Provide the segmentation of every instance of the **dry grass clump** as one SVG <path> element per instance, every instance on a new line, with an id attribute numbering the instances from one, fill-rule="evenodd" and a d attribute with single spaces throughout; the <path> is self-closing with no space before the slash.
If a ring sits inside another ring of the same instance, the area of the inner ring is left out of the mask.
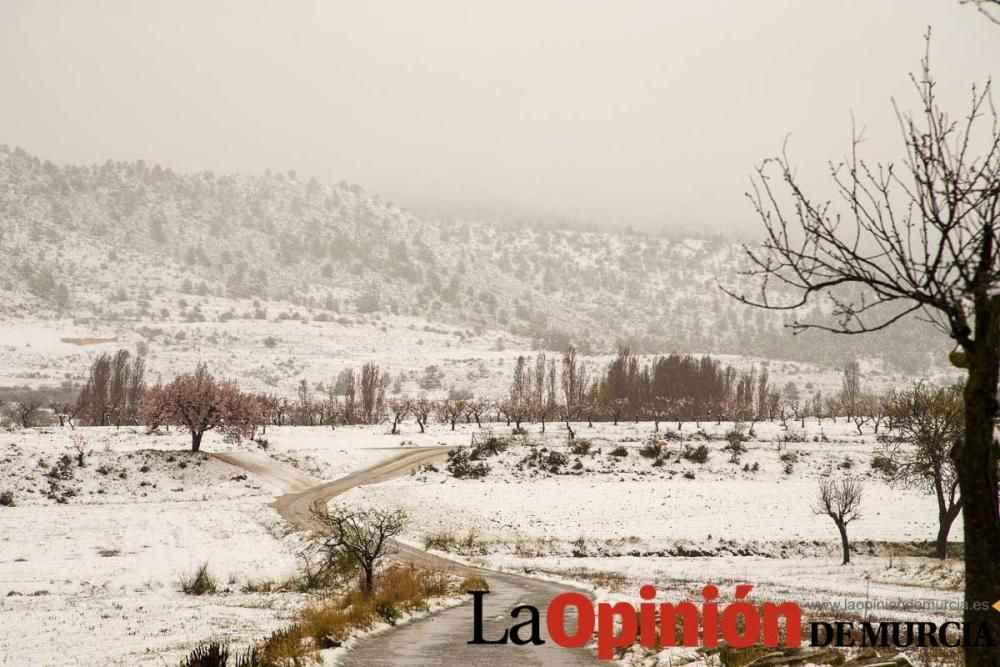
<path id="1" fill-rule="evenodd" d="M 296 623 L 269 636 L 260 648 L 260 654 L 266 664 L 283 660 L 296 660 L 311 659 L 318 662 L 318 650 L 340 646 L 354 631 L 369 629 L 379 622 L 394 624 L 402 614 L 426 610 L 429 599 L 454 592 L 450 577 L 445 572 L 423 568 L 413 565 L 393 565 L 385 570 L 377 580 L 372 594 L 367 596 L 357 587 L 346 593 L 306 608 Z"/>
<path id="2" fill-rule="evenodd" d="M 482 576 L 471 574 L 464 578 L 460 585 L 460 589 L 462 593 L 481 592 L 489 592 L 490 588 L 488 583 Z"/>
<path id="3" fill-rule="evenodd" d="M 218 589 L 214 576 L 210 573 L 207 561 L 201 565 L 192 573 L 181 575 L 179 579 L 180 588 L 183 593 L 197 596 L 216 593 Z"/>

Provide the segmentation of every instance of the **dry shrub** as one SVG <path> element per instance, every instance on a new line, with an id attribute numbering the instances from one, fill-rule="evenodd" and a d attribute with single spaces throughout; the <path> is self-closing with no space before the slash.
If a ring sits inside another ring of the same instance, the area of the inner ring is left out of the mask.
<path id="1" fill-rule="evenodd" d="M 429 533 L 424 540 L 424 550 L 436 549 L 447 552 L 453 550 L 456 545 L 457 539 L 452 531 L 444 530 L 433 533 Z"/>
<path id="2" fill-rule="evenodd" d="M 464 578 L 460 585 L 460 589 L 462 593 L 479 592 L 477 591 L 489 592 L 490 588 L 488 583 L 482 576 L 471 574 Z"/>
<path id="3" fill-rule="evenodd" d="M 303 611 L 298 622 L 286 629 L 276 632 L 266 640 L 262 648 L 263 658 L 271 661 L 315 658 L 316 650 L 340 646 L 354 631 L 369 629 L 381 620 L 393 624 L 402 613 L 426 610 L 428 598 L 451 593 L 450 578 L 443 572 L 410 565 L 394 565 L 382 572 L 371 595 L 366 596 L 359 587 L 337 597 L 309 607 Z"/>

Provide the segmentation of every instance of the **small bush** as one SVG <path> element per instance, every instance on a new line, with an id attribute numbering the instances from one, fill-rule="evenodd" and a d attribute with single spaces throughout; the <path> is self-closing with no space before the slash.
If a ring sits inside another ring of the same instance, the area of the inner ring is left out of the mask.
<path id="1" fill-rule="evenodd" d="M 660 459 L 663 451 L 663 444 L 657 441 L 651 441 L 638 450 L 641 457 L 652 459 Z"/>
<path id="2" fill-rule="evenodd" d="M 391 625 L 395 625 L 399 617 L 399 612 L 393 604 L 389 602 L 381 602 L 375 606 L 375 613 L 384 621 Z"/>
<path id="3" fill-rule="evenodd" d="M 695 447 L 686 445 L 681 455 L 685 460 L 700 464 L 706 463 L 709 459 L 710 451 L 706 445 L 702 444 Z"/>
<path id="4" fill-rule="evenodd" d="M 583 439 L 576 439 L 570 446 L 570 451 L 573 455 L 580 456 L 589 454 L 592 448 L 592 444 L 589 440 Z"/>
<path id="5" fill-rule="evenodd" d="M 58 480 L 66 481 L 74 479 L 73 460 L 69 454 L 63 454 L 47 473 L 48 477 L 53 480 Z"/>
<path id="6" fill-rule="evenodd" d="M 209 594 L 215 594 L 217 591 L 217 585 L 215 580 L 208 568 L 208 563 L 205 562 L 192 573 L 187 575 L 182 575 L 179 580 L 181 591 L 186 594 L 199 596 Z"/>
<path id="7" fill-rule="evenodd" d="M 473 447 L 476 454 L 475 458 L 484 458 L 488 456 L 496 455 L 508 449 L 511 443 L 509 439 L 495 435 L 488 429 L 483 440 Z"/>
<path id="8" fill-rule="evenodd" d="M 568 458 L 566 454 L 552 450 L 548 450 L 543 448 L 533 450 L 527 455 L 517 464 L 519 469 L 526 467 L 531 468 L 536 468 L 547 471 L 553 474 L 558 474 L 564 466 L 568 465 Z"/>
<path id="9" fill-rule="evenodd" d="M 723 448 L 724 451 L 728 451 L 730 454 L 730 463 L 739 464 L 743 454 L 747 452 L 747 448 L 743 445 L 741 440 L 735 439 L 729 441 Z"/>
<path id="10" fill-rule="evenodd" d="M 609 452 L 609 456 L 620 458 L 627 457 L 628 455 L 628 450 L 623 446 L 619 446 Z"/>
<path id="11" fill-rule="evenodd" d="M 446 469 L 455 477 L 459 479 L 476 479 L 484 477 L 489 473 L 489 467 L 486 463 L 472 460 L 470 450 L 464 448 L 450 452 L 447 458 Z"/>
<path id="12" fill-rule="evenodd" d="M 872 469 L 887 476 L 893 476 L 897 471 L 897 467 L 893 460 L 889 457 L 881 454 L 875 454 L 870 463 Z"/>
<path id="13" fill-rule="evenodd" d="M 7 507 L 14 507 L 16 503 L 15 502 L 15 498 L 13 492 L 9 490 L 5 490 L 0 493 L 0 506 Z"/>
<path id="14" fill-rule="evenodd" d="M 787 451 L 782 453 L 779 457 L 780 461 L 787 464 L 793 464 L 798 462 L 798 453 L 791 451 Z"/>
<path id="15" fill-rule="evenodd" d="M 694 480 L 696 477 L 694 472 L 690 471 L 686 471 L 683 475 L 685 479 Z"/>

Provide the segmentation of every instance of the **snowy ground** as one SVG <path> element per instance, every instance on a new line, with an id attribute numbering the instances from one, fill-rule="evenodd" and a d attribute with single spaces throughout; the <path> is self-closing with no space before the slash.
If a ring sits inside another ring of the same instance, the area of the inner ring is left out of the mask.
<path id="1" fill-rule="evenodd" d="M 57 479 L 54 493 L 49 473 L 64 453 L 73 456 L 69 428 L 0 432 L 0 491 L 12 490 L 16 506 L 0 508 L 0 665 L 110 664 L 133 665 L 175 664 L 194 644 L 212 637 L 245 644 L 286 623 L 307 600 L 297 593 L 246 593 L 243 588 L 250 582 L 285 579 L 294 573 L 296 539 L 268 504 L 281 490 L 264 486 L 241 470 L 204 454 L 191 454 L 184 435 L 147 436 L 140 429 L 80 428 L 75 431 L 87 439 L 86 467 L 68 466 L 72 479 Z M 268 429 L 269 449 L 319 460 L 326 478 L 338 477 L 392 454 L 398 439 L 369 433 L 358 439 L 351 429 Z M 198 597 L 181 594 L 177 580 L 206 561 L 223 593 Z M 214 452 L 233 448 L 209 433 L 202 447 Z"/>
<path id="2" fill-rule="evenodd" d="M 664 600 L 692 599 L 705 582 L 720 584 L 724 594 L 737 582 L 752 582 L 757 599 L 796 600 L 822 620 L 845 616 L 814 606 L 848 599 L 892 601 L 905 609 L 879 612 L 879 618 L 913 617 L 904 607 L 924 601 L 960 600 L 961 566 L 956 560 L 941 562 L 921 556 L 936 530 L 933 498 L 918 491 L 888 487 L 870 467 L 877 444 L 871 433 L 858 437 L 852 424 L 808 421 L 807 426 L 760 424 L 739 464 L 730 463 L 721 438 L 730 424 L 683 424 L 680 440 L 666 440 L 662 466 L 639 454 L 652 424 L 574 425 L 578 438 L 592 441 L 590 454 L 570 454 L 556 473 L 530 464 L 535 452 L 568 452 L 564 426 L 550 423 L 544 438 L 533 423 L 526 441 L 488 459 L 489 475 L 460 481 L 441 469 L 352 490 L 336 502 L 400 506 L 411 512 L 407 540 L 423 547 L 426 536 L 448 532 L 457 540 L 449 556 L 494 567 L 571 580 L 594 588 L 601 599 L 636 600 L 639 585 L 652 582 Z M 57 464 L 63 453 L 73 457 L 69 428 L 0 432 L 0 491 L 12 490 L 16 505 L 0 509 L 0 665 L 58 665 L 72 655 L 76 664 L 173 665 L 192 645 L 214 637 L 244 644 L 283 624 L 306 602 L 298 593 L 244 593 L 248 582 L 283 579 L 295 572 L 295 540 L 268 504 L 280 491 L 206 454 L 190 454 L 183 433 L 149 436 L 140 429 L 77 428 L 87 443 L 86 467 Z M 466 443 L 485 434 L 473 425 L 431 426 L 424 435 L 409 421 L 398 435 L 388 435 L 388 426 L 340 428 L 269 428 L 266 449 L 249 443 L 235 447 L 290 463 L 317 480 L 333 479 L 370 465 L 409 446 Z M 819 478 L 841 474 L 858 475 L 865 483 L 862 517 L 848 528 L 858 555 L 849 567 L 840 566 L 838 537 L 831 521 L 811 510 Z M 207 561 L 224 593 L 194 598 L 178 591 L 178 577 Z M 706 464 L 681 458 L 684 448 L 704 444 L 711 452 Z M 203 445 L 208 452 L 235 449 L 210 434 Z M 957 612 L 920 612 L 919 618 L 956 618 Z M 956 521 L 951 540 L 961 541 L 961 524 Z M 491 426 L 497 435 L 510 432 L 504 424 Z M 625 457 L 610 455 L 618 447 L 625 447 Z"/>
<path id="3" fill-rule="evenodd" d="M 841 619 L 855 615 L 819 607 L 823 604 L 875 600 L 898 608 L 871 613 L 876 619 L 956 619 L 961 613 L 946 609 L 918 611 L 920 605 L 958 602 L 961 598 L 961 562 L 926 557 L 937 530 L 934 498 L 918 490 L 889 487 L 869 465 L 878 444 L 868 428 L 860 438 L 852 424 L 810 421 L 805 425 L 760 424 L 739 464 L 730 463 L 721 435 L 732 425 L 702 424 L 703 436 L 694 424 L 682 425 L 683 441 L 666 441 L 668 455 L 660 467 L 637 453 L 652 430 L 652 424 L 574 426 L 578 436 L 594 443 L 592 453 L 575 457 L 566 447 L 564 426 L 550 424 L 548 437 L 539 436 L 536 424 L 529 427 L 528 441 L 487 460 L 491 472 L 482 479 L 456 479 L 443 469 L 353 490 L 335 502 L 399 506 L 411 512 L 408 541 L 423 546 L 428 536 L 452 535 L 458 544 L 448 549 L 453 557 L 487 566 L 572 580 L 592 586 L 601 599 L 638 601 L 638 587 L 651 582 L 665 602 L 694 599 L 705 583 L 719 583 L 724 596 L 737 583 L 750 582 L 758 600 L 794 600 L 817 620 Z M 850 566 L 841 566 L 839 538 L 831 520 L 812 511 L 820 478 L 843 474 L 859 476 L 865 484 L 861 518 L 848 527 L 856 553 Z M 568 454 L 568 462 L 555 473 L 530 465 L 524 459 L 542 448 Z M 711 449 L 708 462 L 701 464 L 682 459 L 683 447 L 701 444 Z M 961 542 L 961 520 L 952 526 L 952 542 Z M 609 456 L 610 450 L 625 446 L 626 457 Z M 800 442 L 780 442 L 789 435 Z"/>

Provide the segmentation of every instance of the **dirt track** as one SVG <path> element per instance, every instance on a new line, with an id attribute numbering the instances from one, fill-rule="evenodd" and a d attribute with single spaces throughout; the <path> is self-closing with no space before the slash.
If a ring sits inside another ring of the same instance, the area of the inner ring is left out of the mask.
<path id="1" fill-rule="evenodd" d="M 491 593 L 484 598 L 484 638 L 498 639 L 508 627 L 527 619 L 526 615 L 511 620 L 510 609 L 521 604 L 529 604 L 540 609 L 543 645 L 524 647 L 512 645 L 467 645 L 472 636 L 473 612 L 471 602 L 445 610 L 427 618 L 360 641 L 346 655 L 339 664 L 364 666 L 375 665 L 454 665 L 458 666 L 581 665 L 599 664 L 592 652 L 585 650 L 567 650 L 554 645 L 548 637 L 545 624 L 545 610 L 550 600 L 558 593 L 573 589 L 562 585 L 521 576 L 467 567 L 403 544 L 398 544 L 398 554 L 411 562 L 451 569 L 475 571 L 489 581 Z M 310 525 L 309 507 L 315 502 L 324 502 L 357 486 L 381 482 L 410 473 L 419 466 L 442 461 L 451 447 L 421 447 L 406 450 L 391 458 L 340 479 L 319 484 L 299 471 L 265 456 L 239 452 L 214 454 L 221 460 L 247 470 L 284 491 L 272 504 L 282 517 L 293 524 L 305 528 Z"/>

